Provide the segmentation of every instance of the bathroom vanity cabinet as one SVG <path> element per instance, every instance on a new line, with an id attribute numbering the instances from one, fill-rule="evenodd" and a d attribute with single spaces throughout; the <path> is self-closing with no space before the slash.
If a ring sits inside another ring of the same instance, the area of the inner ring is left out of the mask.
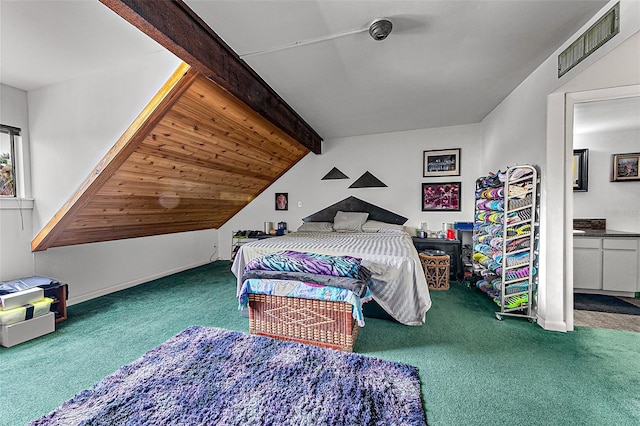
<path id="1" fill-rule="evenodd" d="M 587 290 L 592 293 L 597 293 L 632 296 L 636 292 L 640 292 L 640 235 L 613 231 L 600 231 L 601 236 L 593 232 L 588 232 L 583 235 L 574 235 L 574 291 Z"/>

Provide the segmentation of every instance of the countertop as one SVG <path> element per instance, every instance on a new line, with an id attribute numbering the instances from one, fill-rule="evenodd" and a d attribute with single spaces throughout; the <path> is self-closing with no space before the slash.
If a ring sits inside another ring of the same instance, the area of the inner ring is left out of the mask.
<path id="1" fill-rule="evenodd" d="M 601 238 L 606 237 L 623 237 L 636 238 L 640 237 L 640 233 L 621 231 L 606 229 L 597 229 L 593 230 L 584 230 L 584 232 L 581 232 L 574 230 L 573 237 L 599 237 Z"/>

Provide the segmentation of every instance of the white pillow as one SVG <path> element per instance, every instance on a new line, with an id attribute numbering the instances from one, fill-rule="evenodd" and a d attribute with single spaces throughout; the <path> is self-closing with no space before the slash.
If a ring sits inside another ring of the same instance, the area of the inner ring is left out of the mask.
<path id="1" fill-rule="evenodd" d="M 348 212 L 338 211 L 334 217 L 333 228 L 337 231 L 351 231 L 362 232 L 362 226 L 368 218 L 369 213 L 363 212 Z"/>
<path id="2" fill-rule="evenodd" d="M 303 232 L 333 232 L 333 224 L 330 222 L 304 222 L 296 231 Z"/>
<path id="3" fill-rule="evenodd" d="M 367 220 L 362 226 L 362 232 L 381 232 L 400 231 L 404 231 L 404 225 L 393 224 L 372 220 Z"/>

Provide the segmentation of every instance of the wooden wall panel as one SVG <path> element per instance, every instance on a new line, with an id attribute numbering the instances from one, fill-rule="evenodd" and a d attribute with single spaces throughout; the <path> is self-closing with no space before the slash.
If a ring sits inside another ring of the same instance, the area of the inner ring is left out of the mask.
<path id="1" fill-rule="evenodd" d="M 210 80 L 183 65 L 134 123 L 135 129 L 128 129 L 96 169 L 100 179 L 91 176 L 32 242 L 32 250 L 37 251 L 53 247 L 215 228 L 220 227 L 310 151 Z M 153 125 L 144 125 L 151 119 Z"/>

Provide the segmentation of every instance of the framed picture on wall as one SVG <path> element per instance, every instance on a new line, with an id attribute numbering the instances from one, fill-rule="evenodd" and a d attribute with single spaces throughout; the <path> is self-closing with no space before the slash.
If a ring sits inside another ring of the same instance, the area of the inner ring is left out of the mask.
<path id="1" fill-rule="evenodd" d="M 445 183 L 422 183 L 422 211 L 461 211 L 461 206 L 460 200 L 461 194 L 461 182 L 449 182 Z"/>
<path id="2" fill-rule="evenodd" d="M 461 149 L 457 149 L 435 150 L 423 151 L 423 177 L 452 176 L 460 176 L 460 157 Z"/>
<path id="3" fill-rule="evenodd" d="M 578 192 L 588 192 L 588 149 L 577 149 L 573 150 L 572 173 L 573 191 Z"/>
<path id="4" fill-rule="evenodd" d="M 275 193 L 275 210 L 284 211 L 288 210 L 288 193 Z"/>
<path id="5" fill-rule="evenodd" d="M 640 180 L 639 169 L 640 153 L 628 153 L 624 154 L 612 154 L 612 172 L 611 181 L 629 181 Z"/>

